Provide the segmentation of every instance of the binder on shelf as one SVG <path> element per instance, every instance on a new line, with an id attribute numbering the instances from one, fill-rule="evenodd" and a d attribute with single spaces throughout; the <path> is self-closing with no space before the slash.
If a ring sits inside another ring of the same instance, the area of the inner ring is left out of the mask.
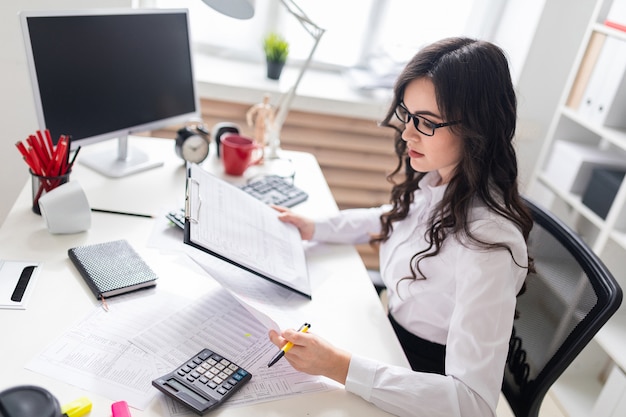
<path id="1" fill-rule="evenodd" d="M 599 101 L 599 95 L 605 78 L 605 74 L 610 64 L 612 58 L 609 43 L 609 38 L 607 37 L 603 43 L 595 64 L 591 73 L 583 94 L 582 100 L 578 108 L 579 114 L 583 117 L 590 120 L 593 119 L 595 109 Z"/>
<path id="2" fill-rule="evenodd" d="M 599 102 L 596 109 L 595 116 L 595 120 L 602 125 L 613 127 L 626 127 L 626 119 L 624 112 L 626 108 L 626 40 L 609 37 L 605 43 L 611 45 L 612 57 L 599 96 Z"/>
<path id="3" fill-rule="evenodd" d="M 626 83 L 625 79 L 626 67 L 626 41 L 609 36 L 604 42 L 599 56 L 589 81 L 579 108 L 579 113 L 592 123 L 614 127 L 626 127 L 626 120 L 623 116 L 623 111 L 626 107 Z"/>
<path id="4" fill-rule="evenodd" d="M 605 34 L 597 32 L 593 32 L 590 37 L 585 53 L 583 57 L 566 103 L 566 106 L 572 109 L 578 109 L 582 102 L 585 91 L 590 79 L 606 38 Z"/>
<path id="5" fill-rule="evenodd" d="M 188 168 L 185 211 L 184 243 L 196 248 L 306 297 L 311 299 L 311 290 L 303 244 L 300 234 L 295 226 L 283 222 L 278 219 L 278 212 L 268 205 L 235 186 L 209 173 L 196 164 L 191 164 Z"/>
<path id="6" fill-rule="evenodd" d="M 80 246 L 68 249 L 68 256 L 97 299 L 105 298 L 155 286 L 158 277 L 126 240 L 118 240 L 96 244 Z"/>

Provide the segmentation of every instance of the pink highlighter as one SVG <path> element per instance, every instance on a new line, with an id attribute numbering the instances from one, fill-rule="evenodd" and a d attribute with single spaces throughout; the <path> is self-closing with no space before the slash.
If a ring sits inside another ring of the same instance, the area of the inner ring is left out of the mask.
<path id="1" fill-rule="evenodd" d="M 112 417 L 131 417 L 131 415 L 130 410 L 126 401 L 120 401 L 113 403 L 111 406 L 112 413 Z"/>

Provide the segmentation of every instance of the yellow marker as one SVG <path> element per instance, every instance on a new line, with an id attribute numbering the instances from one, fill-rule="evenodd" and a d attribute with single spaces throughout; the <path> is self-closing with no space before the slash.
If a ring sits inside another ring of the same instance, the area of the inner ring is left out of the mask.
<path id="1" fill-rule="evenodd" d="M 61 413 L 66 417 L 79 417 L 83 416 L 91 411 L 92 407 L 92 402 L 86 397 L 82 397 L 78 399 L 62 406 Z"/>
<path id="2" fill-rule="evenodd" d="M 292 342 L 287 342 L 276 355 L 272 358 L 268 364 L 268 367 L 270 367 L 283 357 L 285 353 L 289 351 L 294 345 Z M 298 330 L 298 332 L 302 332 L 305 333 L 310 329 L 311 325 L 308 323 L 304 323 Z"/>

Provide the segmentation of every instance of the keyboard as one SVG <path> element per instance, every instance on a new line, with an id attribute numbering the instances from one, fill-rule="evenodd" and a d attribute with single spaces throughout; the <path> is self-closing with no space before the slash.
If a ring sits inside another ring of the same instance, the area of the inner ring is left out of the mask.
<path id="1" fill-rule="evenodd" d="M 255 178 L 246 184 L 240 187 L 244 191 L 267 204 L 272 204 L 287 207 L 292 207 L 308 199 L 308 194 L 302 190 L 281 177 L 272 175 Z M 166 217 L 177 226 L 184 229 L 185 220 L 183 208 L 177 210 L 173 210 L 167 213 Z"/>
<path id="2" fill-rule="evenodd" d="M 263 177 L 255 178 L 240 188 L 256 198 L 268 204 L 272 204 L 287 207 L 292 207 L 308 199 L 308 194 L 304 191 L 295 186 L 283 178 L 275 175 L 269 175 Z"/>

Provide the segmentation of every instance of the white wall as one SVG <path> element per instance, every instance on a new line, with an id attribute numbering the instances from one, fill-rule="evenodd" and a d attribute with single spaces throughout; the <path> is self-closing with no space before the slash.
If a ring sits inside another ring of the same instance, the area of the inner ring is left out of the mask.
<path id="1" fill-rule="evenodd" d="M 598 0 L 579 0 L 573 4 L 568 0 L 508 0 L 501 21 L 497 22 L 494 41 L 510 53 L 518 92 L 519 114 L 517 145 L 523 189 L 525 179 L 529 177 L 549 126 L 593 8 Z M 59 9 L 99 8 L 131 6 L 133 0 L 56 0 L 1 0 L 0 6 L 0 112 L 4 130 L 0 136 L 0 224 L 3 222 L 28 177 L 28 170 L 15 147 L 15 142 L 24 138 L 37 130 L 34 108 L 18 16 L 19 10 L 52 8 Z"/>
<path id="2" fill-rule="evenodd" d="M 507 8 L 494 41 L 516 56 L 513 59 L 516 70 L 514 75 L 518 100 L 518 122 L 516 138 L 516 147 L 518 155 L 522 191 L 524 191 L 531 174 L 534 169 L 537 158 L 555 112 L 593 11 L 598 0 L 578 0 L 574 3 L 570 0 L 509 0 Z M 525 18 L 530 10 L 537 10 L 540 6 L 539 20 L 531 27 L 532 35 L 525 40 L 529 24 Z M 516 61 L 523 57 L 523 66 Z"/>
<path id="3" fill-rule="evenodd" d="M 14 144 L 38 130 L 34 109 L 31 87 L 27 72 L 25 55 L 18 13 L 22 10 L 59 9 L 72 9 L 120 7 L 129 7 L 132 0 L 57 0 L 53 2 L 49 0 L 1 0 L 0 5 L 0 82 L 0 120 L 2 120 L 2 131 L 0 135 L 0 225 L 3 222 L 19 193 L 24 186 L 28 177 L 28 170 Z"/>
<path id="4" fill-rule="evenodd" d="M 517 84 L 527 56 L 542 13 L 547 0 L 508 0 L 504 8 L 499 24 L 495 28 L 492 40 L 506 51 L 510 61 L 512 77 L 515 84 Z"/>

